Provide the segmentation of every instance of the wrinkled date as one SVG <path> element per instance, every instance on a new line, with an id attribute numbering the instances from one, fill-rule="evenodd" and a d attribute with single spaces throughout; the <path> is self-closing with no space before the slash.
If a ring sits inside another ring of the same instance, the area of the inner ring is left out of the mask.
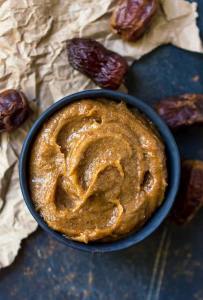
<path id="1" fill-rule="evenodd" d="M 173 129 L 177 129 L 186 126 L 203 123 L 203 95 L 199 94 L 186 94 L 176 97 L 171 97 L 164 100 L 160 102 L 156 105 L 156 109 L 160 116 L 165 120 L 169 127 Z"/>
<path id="2" fill-rule="evenodd" d="M 182 163 L 182 171 L 181 182 L 179 192 L 174 206 L 172 210 L 172 214 L 171 216 L 174 221 L 179 224 L 183 224 L 187 223 L 193 219 L 198 211 L 203 205 L 203 161 L 193 160 L 187 160 Z"/>
<path id="3" fill-rule="evenodd" d="M 68 44 L 68 55 L 69 61 L 73 68 L 79 71 L 84 74 L 90 78 L 98 85 L 103 88 L 116 89 L 120 86 L 126 73 L 128 68 L 127 63 L 124 58 L 116 53 L 106 49 L 103 45 L 96 41 L 90 39 L 78 38 L 73 38 Z"/>
<path id="4" fill-rule="evenodd" d="M 157 0 L 121 0 L 118 5 L 115 9 L 112 15 L 111 20 L 111 25 L 113 30 L 118 34 L 125 40 L 130 41 L 135 41 L 139 39 L 143 35 L 150 25 L 153 18 L 157 11 L 158 6 L 157 4 Z"/>
<path id="5" fill-rule="evenodd" d="M 27 100 L 25 95 L 21 92 L 13 89 L 3 91 L 0 95 L 0 132 L 9 131 L 11 131 L 15 129 L 21 125 L 27 118 L 29 113 L 29 108 Z"/>

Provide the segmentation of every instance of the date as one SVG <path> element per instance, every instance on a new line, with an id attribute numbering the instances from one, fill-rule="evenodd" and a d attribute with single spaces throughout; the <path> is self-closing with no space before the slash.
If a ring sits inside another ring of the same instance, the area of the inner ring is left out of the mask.
<path id="1" fill-rule="evenodd" d="M 116 53 L 107 49 L 100 43 L 94 40 L 82 38 L 73 38 L 68 44 L 68 58 L 70 63 L 73 68 L 79 71 L 90 78 L 99 86 L 103 88 L 114 89 L 112 90 L 118 89 L 121 84 L 128 69 L 128 66 L 126 61 L 123 57 Z"/>
<path id="2" fill-rule="evenodd" d="M 179 191 L 174 207 L 173 207 L 171 216 L 174 221 L 178 224 L 184 224 L 189 222 L 192 220 L 203 205 L 203 161 L 195 160 L 187 160 L 182 162 L 182 171 L 181 182 Z"/>
<path id="3" fill-rule="evenodd" d="M 203 95 L 201 94 L 184 94 L 184 95 L 173 97 L 168 98 L 159 102 L 155 107 L 160 116 L 162 117 L 171 129 L 177 129 L 195 124 L 202 124 L 203 122 Z"/>
<path id="4" fill-rule="evenodd" d="M 157 0 L 121 0 L 118 4 L 113 13 L 111 19 L 111 26 L 114 32 L 120 35 L 124 40 L 131 41 L 136 41 L 143 36 L 143 35 L 149 27 L 151 23 L 153 18 L 156 14 L 158 7 Z"/>
<path id="5" fill-rule="evenodd" d="M 23 92 L 14 89 L 10 89 L 4 91 L 0 93 L 0 132 L 2 132 L 7 131 L 8 132 L 13 130 L 19 127 L 27 118 L 29 114 L 29 108 L 27 99 Z"/>

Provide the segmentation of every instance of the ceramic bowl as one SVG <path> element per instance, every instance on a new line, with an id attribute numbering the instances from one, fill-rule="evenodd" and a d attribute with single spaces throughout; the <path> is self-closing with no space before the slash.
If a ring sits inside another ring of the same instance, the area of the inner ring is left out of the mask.
<path id="1" fill-rule="evenodd" d="M 142 241 L 154 232 L 164 220 L 168 214 L 174 202 L 178 190 L 180 177 L 180 161 L 179 152 L 176 143 L 172 134 L 167 126 L 164 122 L 152 108 L 144 102 L 130 95 L 108 90 L 88 90 L 67 96 L 58 101 L 47 109 L 36 121 L 29 132 L 25 140 L 20 157 L 19 166 L 19 172 L 21 188 L 25 202 L 32 215 L 41 227 L 55 239 L 69 247 L 90 252 L 113 252 L 133 246 Z M 84 99 L 96 99 L 98 98 L 104 98 L 113 100 L 118 102 L 123 101 L 128 105 L 137 109 L 145 115 L 155 126 L 159 132 L 165 145 L 166 150 L 168 174 L 168 185 L 165 198 L 162 204 L 142 228 L 128 236 L 117 241 L 105 243 L 97 242 L 86 244 L 70 240 L 62 234 L 51 229 L 36 210 L 31 198 L 29 188 L 28 171 L 28 167 L 30 155 L 30 151 L 34 140 L 44 122 L 60 109 L 72 102 Z"/>

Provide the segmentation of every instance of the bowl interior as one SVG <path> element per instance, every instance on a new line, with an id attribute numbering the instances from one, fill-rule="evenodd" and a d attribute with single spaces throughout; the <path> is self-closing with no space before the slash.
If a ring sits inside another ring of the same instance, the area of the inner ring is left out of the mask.
<path id="1" fill-rule="evenodd" d="M 180 176 L 180 158 L 178 149 L 172 134 L 166 125 L 152 108 L 140 100 L 139 100 L 133 96 L 117 92 L 106 90 L 90 90 L 67 96 L 57 102 L 48 108 L 38 119 L 34 124 L 27 136 L 23 146 L 20 158 L 19 165 L 20 184 L 24 199 L 31 213 L 41 227 L 44 229 L 55 238 L 67 246 L 81 250 L 92 252 L 108 252 L 117 251 L 134 245 L 141 241 L 151 234 L 162 222 L 169 212 L 173 204 L 178 189 Z M 32 144 L 38 132 L 45 120 L 46 120 L 58 110 L 72 102 L 84 99 L 95 99 L 97 98 L 104 98 L 113 100 L 118 102 L 123 101 L 128 105 L 136 108 L 145 115 L 148 119 L 152 121 L 160 134 L 165 146 L 167 159 L 168 177 L 168 187 L 166 192 L 165 199 L 162 204 L 144 226 L 138 231 L 120 240 L 107 243 L 100 243 L 96 242 L 88 244 L 85 244 L 73 241 L 69 239 L 62 234 L 53 230 L 48 226 L 40 215 L 35 209 L 34 205 L 30 196 L 28 180 L 28 173 L 29 155 Z"/>

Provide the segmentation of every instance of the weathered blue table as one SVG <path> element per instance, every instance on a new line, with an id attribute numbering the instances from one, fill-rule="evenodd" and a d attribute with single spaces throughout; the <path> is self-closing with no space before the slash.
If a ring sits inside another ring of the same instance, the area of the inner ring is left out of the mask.
<path id="1" fill-rule="evenodd" d="M 125 300 L 163 300 L 203 300 L 203 233 L 203 210 L 192 223 L 183 228 L 178 227 L 167 221 L 148 239 L 134 248 L 114 254 L 92 255 L 67 248 L 52 239 L 40 229 L 26 240 L 23 244 L 19 255 L 12 266 L 0 272 L 0 300 L 8 300 L 12 299 L 19 300 L 75 300 L 79 299 L 102 300 Z M 203 55 L 186 52 L 170 46 L 163 46 L 144 58 L 132 67 L 127 80 L 130 93 L 150 103 L 167 96 L 188 92 L 196 92 L 203 93 Z M 189 158 L 196 158 L 203 159 L 203 127 L 193 127 L 175 135 L 183 156 Z M 203 1 L 199 0 L 199 10 L 200 16 L 199 25 L 203 32 Z"/>

